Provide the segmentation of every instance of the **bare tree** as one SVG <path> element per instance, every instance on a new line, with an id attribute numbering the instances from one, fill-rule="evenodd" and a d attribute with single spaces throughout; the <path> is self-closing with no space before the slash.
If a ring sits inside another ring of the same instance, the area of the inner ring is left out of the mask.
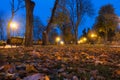
<path id="1" fill-rule="evenodd" d="M 8 20 L 7 31 L 7 38 L 9 41 L 10 37 L 10 24 L 12 21 L 15 15 L 19 9 L 24 8 L 24 6 L 23 1 L 25 0 L 18 0 L 18 2 L 17 7 L 13 6 L 15 5 L 15 1 L 13 0 L 10 2 L 11 8 L 11 16 L 9 22 Z"/>
<path id="2" fill-rule="evenodd" d="M 29 0 L 25 0 L 26 10 L 26 27 L 25 40 L 25 46 L 28 47 L 32 46 L 33 44 L 33 38 L 32 40 L 33 34 L 33 12 L 35 4 L 33 1 Z"/>
<path id="3" fill-rule="evenodd" d="M 34 40 L 41 40 L 42 38 L 42 34 L 46 27 L 45 27 L 43 23 L 40 19 L 39 16 L 34 16 L 33 26 L 34 24 L 33 29 L 33 36 Z"/>
<path id="4" fill-rule="evenodd" d="M 67 2 L 67 6 L 69 11 L 70 17 L 70 19 L 74 33 L 75 38 L 75 42 L 77 45 L 78 33 L 78 28 L 82 22 L 82 20 L 85 15 L 89 15 L 89 16 L 93 15 L 93 10 L 92 5 L 90 1 L 91 0 L 68 0 Z"/>
<path id="5" fill-rule="evenodd" d="M 46 29 L 43 33 L 43 38 L 42 39 L 43 45 L 44 45 L 48 44 L 49 40 L 48 42 L 49 38 L 48 40 L 48 35 L 50 31 L 51 27 L 52 22 L 53 23 L 55 12 L 56 11 L 59 0 L 55 0 L 55 2 L 52 12 L 52 14 L 49 21 Z"/>

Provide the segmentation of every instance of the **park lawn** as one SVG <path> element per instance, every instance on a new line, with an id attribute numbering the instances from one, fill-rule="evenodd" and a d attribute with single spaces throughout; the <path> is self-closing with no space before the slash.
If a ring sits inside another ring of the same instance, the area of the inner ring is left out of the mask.
<path id="1" fill-rule="evenodd" d="M 23 47 L 22 47 L 13 48 L 5 49 L 6 48 L 0 49 L 0 63 L 1 61 L 0 67 L 6 65 L 7 63 L 8 62 L 13 63 L 16 68 L 20 66 L 25 67 L 25 69 L 24 71 L 19 69 L 16 70 L 12 73 L 18 73 L 20 78 L 23 79 L 28 76 L 30 76 L 36 74 L 42 74 L 47 75 L 50 80 L 54 80 L 73 79 L 71 78 L 76 77 L 79 79 L 83 79 L 90 80 L 90 78 L 94 77 L 95 79 L 102 80 L 120 80 L 120 48 L 114 48 L 102 46 L 98 46 L 92 45 L 93 46 L 70 45 L 64 46 L 56 45 L 58 46 L 52 45 L 53 46 L 49 45 L 50 46 L 36 46 L 27 48 Z M 1 73 L 5 73 L 5 70 L 1 72 Z M 3 77 L 2 75 L 2 77 L 0 76 L 1 80 Z M 5 76 L 4 78 L 7 76 L 5 75 L 3 76 Z M 31 64 L 32 68 L 30 66 Z"/>

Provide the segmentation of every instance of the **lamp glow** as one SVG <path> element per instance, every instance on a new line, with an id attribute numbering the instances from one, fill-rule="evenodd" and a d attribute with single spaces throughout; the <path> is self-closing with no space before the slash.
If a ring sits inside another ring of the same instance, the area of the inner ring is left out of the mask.
<path id="1" fill-rule="evenodd" d="M 56 42 L 59 42 L 60 41 L 60 37 L 56 37 Z"/>
<path id="2" fill-rule="evenodd" d="M 83 40 L 79 40 L 78 43 L 78 44 L 83 43 Z"/>
<path id="3" fill-rule="evenodd" d="M 87 38 L 85 37 L 82 39 L 85 41 L 87 41 Z"/>
<path id="4" fill-rule="evenodd" d="M 92 33 L 91 36 L 91 38 L 93 38 L 97 37 L 97 35 Z"/>
<path id="5" fill-rule="evenodd" d="M 78 44 L 84 43 L 88 40 L 87 39 L 86 37 L 82 37 L 78 42 Z"/>
<path id="6" fill-rule="evenodd" d="M 17 30 L 18 26 L 19 25 L 15 22 L 11 22 L 10 24 L 11 30 L 13 31 L 13 35 L 15 38 L 15 30 Z"/>
<path id="7" fill-rule="evenodd" d="M 10 25 L 10 27 L 14 30 L 16 30 L 18 26 L 19 25 L 15 22 L 11 22 Z"/>
<path id="8" fill-rule="evenodd" d="M 64 41 L 60 41 L 60 44 L 63 45 L 64 45 Z"/>

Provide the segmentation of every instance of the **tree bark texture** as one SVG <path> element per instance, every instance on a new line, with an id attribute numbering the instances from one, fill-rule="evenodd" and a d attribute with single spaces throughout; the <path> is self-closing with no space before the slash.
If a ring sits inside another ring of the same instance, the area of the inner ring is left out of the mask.
<path id="1" fill-rule="evenodd" d="M 49 44 L 49 40 L 48 35 L 51 28 L 51 24 L 52 24 L 55 13 L 55 11 L 56 11 L 59 0 L 56 0 L 52 11 L 52 15 L 51 16 L 48 24 L 46 29 L 43 33 L 42 43 L 43 42 L 42 44 L 45 45 Z"/>
<path id="2" fill-rule="evenodd" d="M 26 27 L 25 40 L 25 46 L 27 47 L 31 47 L 33 44 L 33 37 L 32 39 L 33 35 L 33 12 L 35 4 L 33 1 L 29 0 L 25 0 L 26 5 L 25 3 L 26 7 Z"/>

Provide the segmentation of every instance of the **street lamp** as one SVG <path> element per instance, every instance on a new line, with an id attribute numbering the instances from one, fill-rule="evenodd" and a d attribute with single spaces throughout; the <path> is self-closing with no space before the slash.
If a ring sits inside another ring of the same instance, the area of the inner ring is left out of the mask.
<path id="1" fill-rule="evenodd" d="M 93 33 L 91 34 L 91 38 L 93 38 L 97 37 L 97 35 Z"/>
<path id="2" fill-rule="evenodd" d="M 90 40 L 93 45 L 97 39 L 97 37 L 98 37 L 96 33 L 91 33 L 90 36 Z"/>
<path id="3" fill-rule="evenodd" d="M 11 21 L 10 26 L 13 31 L 13 36 L 15 36 L 15 34 L 14 34 L 16 29 L 18 28 L 18 24 L 16 22 L 12 22 Z"/>
<path id="4" fill-rule="evenodd" d="M 78 42 L 78 44 L 85 43 L 87 42 L 87 38 L 86 37 L 82 37 Z"/>
<path id="5" fill-rule="evenodd" d="M 63 45 L 64 45 L 64 41 L 60 41 L 60 44 Z"/>
<path id="6" fill-rule="evenodd" d="M 83 43 L 83 40 L 79 40 L 78 43 L 78 44 Z"/>
<path id="7" fill-rule="evenodd" d="M 85 38 L 84 36 L 83 41 L 86 42 L 87 40 L 86 36 Z"/>
<path id="8" fill-rule="evenodd" d="M 60 37 L 56 37 L 56 40 L 55 40 L 57 43 L 57 45 L 60 40 L 61 40 Z"/>

